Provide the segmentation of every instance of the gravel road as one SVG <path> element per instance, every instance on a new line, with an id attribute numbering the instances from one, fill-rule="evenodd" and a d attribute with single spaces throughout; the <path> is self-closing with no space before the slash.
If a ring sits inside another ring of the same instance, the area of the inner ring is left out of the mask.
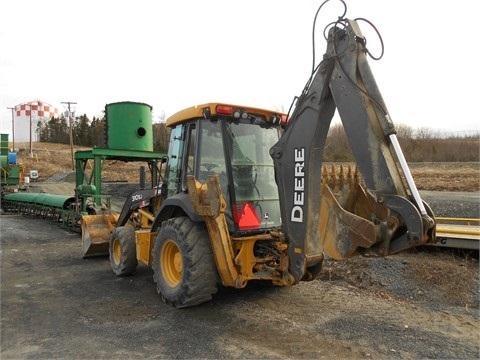
<path id="1" fill-rule="evenodd" d="M 480 193 L 465 192 L 427 191 L 420 191 L 423 200 L 427 202 L 434 212 L 435 216 L 444 217 L 471 218 L 480 218 Z"/>
<path id="2" fill-rule="evenodd" d="M 129 359 L 133 358 L 220 359 L 255 358 L 298 359 L 478 359 L 480 354 L 480 333 L 478 256 L 456 254 L 449 251 L 412 251 L 385 258 L 356 258 L 342 262 L 326 262 L 319 279 L 283 289 L 252 283 L 245 290 L 220 289 L 212 301 L 193 308 L 175 309 L 164 304 L 156 293 L 151 270 L 141 265 L 132 277 L 117 278 L 113 274 L 107 257 L 82 259 L 80 237 L 47 222 L 16 215 L 1 215 L 1 340 L 0 359 Z M 478 216 L 478 194 L 461 194 L 459 199 L 421 193 L 438 215 L 452 216 L 450 209 L 460 216 Z"/>

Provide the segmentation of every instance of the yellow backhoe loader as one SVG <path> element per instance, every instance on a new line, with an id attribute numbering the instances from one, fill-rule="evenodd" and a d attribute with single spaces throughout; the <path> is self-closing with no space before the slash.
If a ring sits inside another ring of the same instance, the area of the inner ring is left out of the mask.
<path id="1" fill-rule="evenodd" d="M 385 256 L 435 241 L 436 222 L 430 207 L 421 199 L 397 140 L 395 129 L 367 61 L 366 41 L 356 21 L 341 17 L 331 27 L 328 33 L 327 50 L 298 99 L 290 116 L 284 113 L 246 106 L 220 103 L 208 103 L 187 108 L 166 119 L 171 132 L 168 155 L 164 163 L 164 177 L 156 186 L 133 193 L 127 201 L 110 236 L 109 253 L 113 272 L 120 277 L 133 274 L 139 262 L 153 268 L 153 278 L 161 298 L 176 307 L 186 307 L 200 304 L 211 299 L 219 286 L 242 288 L 251 280 L 263 280 L 278 286 L 292 285 L 317 278 L 325 256 L 340 260 L 357 255 Z M 326 138 L 336 108 L 341 118 L 356 162 L 356 168 L 326 168 L 322 162 Z"/>

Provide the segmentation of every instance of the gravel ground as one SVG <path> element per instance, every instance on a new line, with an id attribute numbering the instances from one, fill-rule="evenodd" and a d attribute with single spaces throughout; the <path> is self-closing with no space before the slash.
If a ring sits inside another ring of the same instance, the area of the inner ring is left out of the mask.
<path id="1" fill-rule="evenodd" d="M 331 274 L 335 279 L 304 282 L 291 287 L 279 288 L 252 283 L 244 289 L 221 288 L 212 301 L 193 308 L 176 309 L 162 303 L 155 290 L 150 269 L 140 265 L 133 277 L 115 278 L 106 258 L 81 259 L 78 237 L 50 223 L 25 217 L 4 215 L 2 219 L 1 248 L 1 359 L 223 359 L 478 359 L 480 321 L 477 307 L 448 305 L 438 292 L 431 293 L 430 288 L 410 275 L 409 267 L 420 261 L 430 261 L 425 254 L 404 254 L 347 267 L 362 280 L 352 284 L 340 272 Z M 427 300 L 420 298 L 420 292 L 424 293 Z"/>
<path id="2" fill-rule="evenodd" d="M 82 259 L 79 237 L 44 221 L 18 216 L 3 215 L 1 219 L 1 359 L 129 359 L 133 358 L 224 359 L 240 358 L 319 359 L 480 359 L 480 331 L 478 254 L 468 254 L 437 248 L 417 249 L 386 258 L 355 258 L 339 262 L 327 260 L 318 280 L 284 288 L 273 287 L 252 283 L 242 290 L 220 288 L 213 300 L 197 307 L 178 310 L 163 304 L 155 291 L 151 269 L 141 265 L 132 277 L 117 278 L 113 275 L 107 258 Z M 479 217 L 479 193 L 420 192 L 437 216 Z M 125 184 L 108 184 L 104 188 L 121 204 L 134 187 L 125 192 Z M 51 183 L 51 189 L 71 191 L 72 183 Z M 50 192 L 49 184 L 41 185 Z"/>
<path id="3" fill-rule="evenodd" d="M 462 192 L 452 192 L 424 191 L 420 191 L 423 200 L 427 202 L 434 212 L 435 216 L 442 217 L 471 218 L 480 219 L 480 193 Z"/>

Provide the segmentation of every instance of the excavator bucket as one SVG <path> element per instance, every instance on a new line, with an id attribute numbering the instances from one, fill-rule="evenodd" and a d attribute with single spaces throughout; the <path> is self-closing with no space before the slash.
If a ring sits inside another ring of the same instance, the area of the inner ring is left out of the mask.
<path id="1" fill-rule="evenodd" d="M 361 254 L 367 255 L 371 252 L 380 255 L 387 255 L 390 251 L 388 247 L 388 241 L 400 225 L 398 217 L 389 209 L 381 204 L 365 189 L 357 168 L 348 167 L 346 171 L 343 166 L 337 167 L 333 165 L 329 170 L 325 165 L 322 170 L 320 218 L 319 235 L 325 253 L 337 260 L 344 259 Z"/>
<path id="2" fill-rule="evenodd" d="M 110 235 L 114 228 L 120 214 L 102 214 L 100 215 L 83 215 L 81 219 L 83 258 L 98 256 L 104 256 L 109 254 L 109 245 Z"/>
<path id="3" fill-rule="evenodd" d="M 329 256 L 335 259 L 340 259 L 347 258 L 353 255 L 358 247 L 362 247 L 367 248 L 374 244 L 376 239 L 375 229 L 372 222 L 362 217 L 361 214 L 356 214 L 354 207 L 363 204 L 365 200 L 363 188 L 361 186 L 358 172 L 356 168 L 354 172 L 349 166 L 345 172 L 343 166 L 340 166 L 339 172 L 333 164 L 330 170 L 324 165 L 322 172 L 322 182 L 321 189 L 322 199 L 320 209 L 320 226 L 319 231 L 324 250 Z"/>
<path id="4" fill-rule="evenodd" d="M 346 172 L 343 166 L 337 167 L 333 166 L 329 170 L 325 165 L 322 169 L 321 193 L 318 237 L 323 248 L 324 253 L 336 260 L 346 259 L 356 255 L 373 256 L 385 256 L 397 253 L 419 245 L 423 245 L 433 242 L 435 238 L 435 222 L 433 212 L 424 202 L 425 214 L 414 203 L 414 194 L 410 198 L 408 194 L 404 196 L 392 193 L 370 190 L 361 177 L 357 168 L 353 171 L 349 166 Z"/>

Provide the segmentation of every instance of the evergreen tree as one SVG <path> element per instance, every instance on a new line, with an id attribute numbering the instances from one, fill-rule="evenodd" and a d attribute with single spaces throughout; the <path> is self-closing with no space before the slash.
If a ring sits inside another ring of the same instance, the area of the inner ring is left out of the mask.
<path id="1" fill-rule="evenodd" d="M 91 131 L 90 122 L 86 114 L 84 114 L 76 119 L 77 121 L 75 122 L 73 131 L 74 133 L 74 144 L 82 146 L 92 146 Z"/>

